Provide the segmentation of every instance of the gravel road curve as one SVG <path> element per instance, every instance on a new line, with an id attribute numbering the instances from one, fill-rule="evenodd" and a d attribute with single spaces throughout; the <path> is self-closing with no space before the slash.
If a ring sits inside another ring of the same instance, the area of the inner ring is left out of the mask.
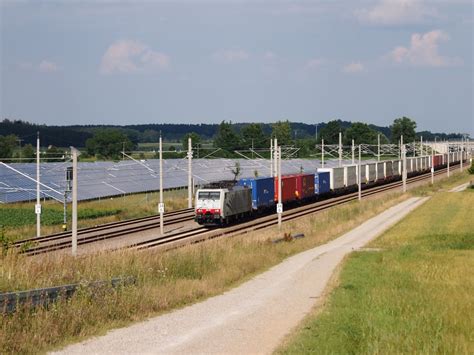
<path id="1" fill-rule="evenodd" d="M 329 279 L 337 266 L 347 253 L 362 247 L 427 200 L 427 198 L 410 198 L 367 221 L 355 229 L 328 243 L 293 256 L 247 282 L 223 294 L 173 312 L 124 328 L 113 330 L 103 336 L 94 338 L 65 348 L 57 354 L 103 354 L 127 354 L 131 353 L 150 354 L 155 353 L 178 354 L 195 354 L 224 353 L 229 354 L 270 353 L 276 349 L 284 338 L 310 311 L 322 294 Z"/>

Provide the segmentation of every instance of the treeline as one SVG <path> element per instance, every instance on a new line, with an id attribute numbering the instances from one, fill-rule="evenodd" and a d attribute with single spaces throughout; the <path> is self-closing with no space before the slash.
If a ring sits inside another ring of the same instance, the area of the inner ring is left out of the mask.
<path id="1" fill-rule="evenodd" d="M 85 157 L 95 157 L 101 159 L 118 159 L 124 150 L 128 152 L 137 149 L 138 143 L 156 143 L 161 133 L 165 142 L 174 143 L 169 150 L 178 150 L 182 147 L 186 149 L 188 136 L 192 137 L 194 148 L 198 150 L 220 149 L 214 156 L 237 157 L 236 150 L 260 149 L 269 147 L 271 137 L 276 137 L 281 145 L 290 145 L 298 149 L 297 157 L 307 157 L 315 153 L 315 146 L 324 139 L 325 144 L 337 144 L 339 140 L 339 132 L 342 132 L 343 144 L 350 145 L 353 139 L 355 144 L 376 144 L 379 134 L 383 143 L 392 142 L 396 144 L 403 133 L 405 142 L 412 142 L 422 135 L 425 140 L 445 140 L 461 138 L 461 134 L 432 133 L 427 131 L 416 133 L 416 122 L 409 118 L 403 117 L 395 120 L 390 127 L 381 127 L 360 122 L 351 122 L 336 120 L 318 124 L 316 137 L 316 125 L 283 121 L 270 124 L 262 123 L 235 123 L 223 121 L 219 124 L 153 124 L 118 126 L 54 126 L 38 125 L 21 121 L 3 120 L 0 124 L 0 158 L 19 158 L 30 160 L 34 158 L 34 151 L 33 147 L 36 143 L 36 134 L 40 133 L 42 147 L 48 147 L 44 154 L 48 153 L 51 160 L 59 159 L 63 151 L 60 147 L 74 146 L 82 149 Z M 167 153 L 166 157 L 173 156 L 173 153 Z M 205 152 L 199 156 L 204 156 Z"/>

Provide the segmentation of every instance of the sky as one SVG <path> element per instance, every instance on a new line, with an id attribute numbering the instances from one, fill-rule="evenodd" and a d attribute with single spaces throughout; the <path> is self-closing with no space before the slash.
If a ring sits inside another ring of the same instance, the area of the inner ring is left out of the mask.
<path id="1" fill-rule="evenodd" d="M 469 0 L 430 1 L 426 0 L 322 1 L 201 1 L 197 0 L 157 1 L 39 1 L 18 1 L 0 0 L 0 118 L 20 119 L 35 123 L 56 125 L 87 124 L 193 123 L 218 123 L 225 119 L 235 122 L 273 122 L 283 119 L 300 122 L 315 123 L 338 119 L 388 126 L 398 117 L 405 116 L 415 119 L 419 130 L 469 133 L 474 137 L 473 94 L 473 2 Z"/>

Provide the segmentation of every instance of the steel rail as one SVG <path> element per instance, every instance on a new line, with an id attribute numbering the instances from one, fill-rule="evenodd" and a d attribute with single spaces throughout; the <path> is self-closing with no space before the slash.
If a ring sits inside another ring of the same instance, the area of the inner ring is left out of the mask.
<path id="1" fill-rule="evenodd" d="M 111 222 L 89 227 L 82 228 L 78 230 L 78 235 L 90 233 L 92 232 L 110 229 L 116 227 L 124 226 L 136 223 L 140 223 L 150 221 L 153 223 L 155 222 L 159 223 L 159 214 L 154 214 L 154 215 L 129 219 L 115 222 Z M 57 240 L 64 238 L 71 238 L 71 231 L 66 231 L 42 236 L 38 237 L 33 237 L 16 241 L 11 244 L 16 247 L 20 247 L 26 243 L 42 243 Z M 174 211 L 171 211 L 165 214 L 165 217 L 171 217 L 195 212 L 193 211 L 195 210 L 186 208 Z"/>

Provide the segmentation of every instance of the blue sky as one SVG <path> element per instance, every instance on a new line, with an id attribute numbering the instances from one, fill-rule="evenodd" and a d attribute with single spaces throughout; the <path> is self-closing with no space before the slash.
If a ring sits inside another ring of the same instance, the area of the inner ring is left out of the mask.
<path id="1" fill-rule="evenodd" d="M 281 119 L 313 123 L 337 118 L 389 126 L 395 117 L 408 116 L 417 120 L 419 130 L 467 132 L 474 136 L 473 99 L 473 3 L 469 0 L 434 1 L 412 0 L 341 1 L 109 1 L 3 1 L 1 5 L 1 71 L 0 116 L 38 123 L 55 124 L 208 123 L 229 120 L 236 122 L 271 122 Z"/>

